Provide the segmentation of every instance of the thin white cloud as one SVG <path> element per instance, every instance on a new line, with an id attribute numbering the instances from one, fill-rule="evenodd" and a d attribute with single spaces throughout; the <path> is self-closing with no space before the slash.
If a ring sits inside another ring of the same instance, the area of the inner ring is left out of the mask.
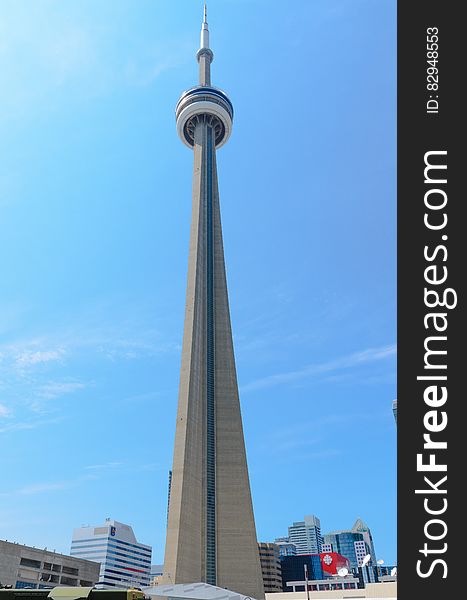
<path id="1" fill-rule="evenodd" d="M 101 464 L 91 465 L 84 467 L 85 470 L 96 471 L 101 471 L 118 469 L 119 468 L 125 466 L 126 463 L 119 461 L 112 461 L 105 463 Z"/>
<path id="2" fill-rule="evenodd" d="M 49 399 L 54 399 L 65 395 L 70 394 L 87 387 L 87 384 L 80 382 L 75 381 L 73 382 L 50 382 L 41 386 L 37 394 L 42 398 Z"/>
<path id="3" fill-rule="evenodd" d="M 0 418 L 5 418 L 10 416 L 11 415 L 11 411 L 6 405 L 2 404 L 0 404 Z"/>
<path id="4" fill-rule="evenodd" d="M 20 495 L 34 495 L 46 492 L 66 489 L 75 485 L 74 482 L 53 482 L 49 483 L 41 483 L 29 485 L 15 491 Z"/>
<path id="5" fill-rule="evenodd" d="M 46 363 L 61 360 L 66 352 L 61 348 L 54 350 L 47 350 L 43 351 L 39 350 L 35 351 L 30 350 L 26 350 L 17 355 L 15 361 L 17 366 L 21 368 L 28 367 L 42 363 Z"/>
<path id="6" fill-rule="evenodd" d="M 64 417 L 57 417 L 52 419 L 41 419 L 24 421 L 20 421 L 12 422 L 0 427 L 0 433 L 17 432 L 17 431 L 32 430 L 40 427 L 52 425 L 56 424 L 63 421 Z"/>
<path id="7" fill-rule="evenodd" d="M 0 496 L 28 496 L 51 492 L 66 490 L 79 486 L 88 481 L 96 479 L 96 477 L 92 475 L 87 475 L 71 480 L 66 480 L 54 482 L 41 482 L 30 484 L 9 492 L 4 492 L 0 494 Z"/>
<path id="8" fill-rule="evenodd" d="M 76 373 L 83 370 L 79 363 L 84 356 L 87 361 L 91 355 L 95 361 L 123 362 L 144 360 L 177 351 L 179 347 L 165 332 L 148 325 L 153 317 L 153 302 L 137 302 L 137 307 L 128 309 L 127 297 L 116 299 L 112 296 L 96 302 L 71 318 L 67 318 L 66 323 L 56 323 L 47 333 L 33 332 L 28 336 L 6 339 L 0 345 L 0 381 L 1 393 L 0 432 L 5 433 L 33 429 L 41 426 L 45 419 L 55 416 L 60 409 L 56 402 L 68 399 L 95 385 L 93 381 L 83 381 Z M 116 306 L 120 301 L 125 307 L 125 316 L 121 318 L 109 318 L 109 305 Z M 7 405 L 14 411 L 15 419 L 10 418 L 5 422 Z M 154 392 L 152 398 L 158 397 Z"/>
<path id="9" fill-rule="evenodd" d="M 301 369 L 268 376 L 257 380 L 242 386 L 241 391 L 246 392 L 255 390 L 293 382 L 304 379 L 315 377 L 344 369 L 355 368 L 370 363 L 390 358 L 396 354 L 396 345 L 392 344 L 376 348 L 371 348 L 361 351 L 327 362 L 308 365 Z"/>
<path id="10" fill-rule="evenodd" d="M 166 71 L 175 68 L 187 60 L 187 51 L 191 46 L 187 38 L 171 39 L 162 27 L 156 28 L 154 35 L 146 38 L 130 27 L 125 27 L 125 18 L 119 10 L 107 15 L 100 10 L 84 11 L 71 17 L 65 3 L 55 3 L 54 10 L 47 10 L 39 3 L 29 3 L 27 11 L 18 3 L 12 2 L 8 10 L 3 10 L 0 22 L 0 87 L 3 93 L 0 125 L 21 122 L 38 114 L 47 116 L 70 106 L 70 103 L 86 101 L 129 86 L 149 86 Z"/>

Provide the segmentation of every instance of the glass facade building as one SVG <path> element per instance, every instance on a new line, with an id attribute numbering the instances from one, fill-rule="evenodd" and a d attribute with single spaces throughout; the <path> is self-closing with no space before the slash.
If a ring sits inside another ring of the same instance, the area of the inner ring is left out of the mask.
<path id="1" fill-rule="evenodd" d="M 324 536 L 324 549 L 327 551 L 337 552 L 347 558 L 350 562 L 352 570 L 356 570 L 361 564 L 365 555 L 370 553 L 370 550 L 363 537 L 363 533 L 348 531 L 329 533 Z"/>
<path id="2" fill-rule="evenodd" d="M 348 558 L 351 564 L 352 570 L 356 570 L 361 566 L 366 554 L 371 556 L 370 566 L 376 567 L 377 563 L 376 555 L 372 536 L 371 532 L 367 524 L 358 518 L 351 530 L 335 531 L 323 536 L 323 551 L 332 551 L 337 552 Z"/>
<path id="3" fill-rule="evenodd" d="M 285 556 L 281 557 L 281 566 L 283 591 L 293 591 L 292 587 L 287 585 L 288 582 L 304 581 L 305 578 L 304 571 L 305 564 L 308 569 L 308 580 L 321 580 L 325 577 L 322 569 L 320 555 L 318 554 L 311 554 L 309 555 Z"/>

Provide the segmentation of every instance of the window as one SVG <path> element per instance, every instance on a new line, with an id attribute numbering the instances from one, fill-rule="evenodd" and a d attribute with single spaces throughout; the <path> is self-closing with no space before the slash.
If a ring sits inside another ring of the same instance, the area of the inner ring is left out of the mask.
<path id="1" fill-rule="evenodd" d="M 41 567 L 41 561 L 39 561 L 23 557 L 20 561 L 20 565 L 40 569 Z"/>
<path id="2" fill-rule="evenodd" d="M 44 562 L 44 564 L 43 569 L 46 570 L 50 570 L 48 571 L 52 570 L 52 563 L 50 563 Z"/>
<path id="3" fill-rule="evenodd" d="M 52 570 L 55 572 L 61 572 L 61 565 L 59 565 L 53 564 L 52 566 Z"/>
<path id="4" fill-rule="evenodd" d="M 81 579 L 80 581 L 80 585 L 84 587 L 92 587 L 94 582 Z"/>
<path id="5" fill-rule="evenodd" d="M 41 576 L 40 581 L 47 582 L 59 583 L 59 577 L 58 575 L 54 575 L 50 573 L 42 573 Z"/>
<path id="6" fill-rule="evenodd" d="M 23 579 L 28 580 L 37 581 L 39 574 L 37 571 L 29 570 L 22 568 L 18 570 L 17 575 L 18 579 Z"/>
<path id="7" fill-rule="evenodd" d="M 79 572 L 77 568 L 74 568 L 67 566 L 64 565 L 62 568 L 62 573 L 64 573 L 77 576 Z"/>
<path id="8" fill-rule="evenodd" d="M 61 579 L 60 583 L 66 585 L 73 586 L 77 586 L 78 582 L 77 579 L 73 579 L 68 577 L 62 576 Z"/>
<path id="9" fill-rule="evenodd" d="M 16 581 L 15 588 L 18 589 L 36 589 L 36 584 L 28 582 L 20 581 Z"/>

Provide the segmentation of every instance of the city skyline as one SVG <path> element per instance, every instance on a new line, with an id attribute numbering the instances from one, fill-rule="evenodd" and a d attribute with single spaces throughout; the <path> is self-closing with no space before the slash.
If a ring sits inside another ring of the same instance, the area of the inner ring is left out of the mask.
<path id="1" fill-rule="evenodd" d="M 114 11 L 111 2 L 58 5 L 44 0 L 27 11 L 25 3 L 2 4 L 0 76 L 5 93 L 0 103 L 1 154 L 0 191 L 3 236 L 0 334 L 0 451 L 7 479 L 0 487 L 0 537 L 68 552 L 72 528 L 110 516 L 132 525 L 153 548 L 154 562 L 162 562 L 166 524 L 167 476 L 171 463 L 184 302 L 190 212 L 191 156 L 180 147 L 173 125 L 173 106 L 181 90 L 194 80 L 192 53 L 197 47 L 198 2 L 122 4 Z M 395 72 L 395 7 L 392 2 L 302 2 L 285 14 L 280 2 L 233 2 L 223 1 L 209 8 L 216 52 L 216 84 L 229 90 L 237 112 L 235 134 L 220 156 L 224 229 L 237 364 L 258 541 L 271 541 L 304 514 L 319 514 L 323 533 L 348 526 L 359 515 L 370 524 L 378 554 L 387 564 L 395 562 L 395 426 L 390 404 L 395 395 Z M 238 44 L 239 31 L 249 40 L 248 46 Z M 278 493 L 281 478 L 288 484 Z M 268 28 L 262 27 L 267 9 Z"/>

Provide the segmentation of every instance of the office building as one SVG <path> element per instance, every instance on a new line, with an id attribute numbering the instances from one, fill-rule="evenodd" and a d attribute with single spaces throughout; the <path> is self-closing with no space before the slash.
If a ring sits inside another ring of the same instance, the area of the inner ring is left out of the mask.
<path id="1" fill-rule="evenodd" d="M 279 546 L 273 543 L 264 543 L 262 542 L 258 544 L 264 589 L 265 593 L 269 593 L 282 591 L 281 560 L 280 562 Z"/>
<path id="2" fill-rule="evenodd" d="M 289 537 L 287 536 L 283 536 L 285 537 L 281 537 L 275 538 L 274 543 L 278 544 L 283 543 L 289 543 Z"/>
<path id="3" fill-rule="evenodd" d="M 264 598 L 264 593 L 251 496 L 240 407 L 230 318 L 221 224 L 216 153 L 230 138 L 233 118 L 233 106 L 226 94 L 211 84 L 211 63 L 213 59 L 205 7 L 201 33 L 201 43 L 197 55 L 199 66 L 199 85 L 183 93 L 176 107 L 177 130 L 182 142 L 194 151 L 194 164 L 192 194 L 192 212 L 185 319 L 175 439 L 171 480 L 163 579 L 164 584 L 185 584 L 201 582 L 227 589 L 258 599 Z"/>
<path id="4" fill-rule="evenodd" d="M 101 563 L 98 583 L 95 587 L 100 589 L 115 588 L 144 587 L 149 585 L 150 581 L 151 560 L 152 550 L 150 546 L 138 542 L 131 526 L 107 518 L 102 526 L 93 527 L 89 526 L 78 528 L 73 531 L 73 537 L 71 547 L 71 556 L 83 558 Z"/>
<path id="5" fill-rule="evenodd" d="M 377 560 L 375 551 L 374 544 L 371 532 L 368 526 L 362 519 L 358 518 L 352 528 L 352 532 L 362 533 L 365 542 L 368 547 L 368 553 L 371 557 L 371 562 L 373 566 L 377 566 Z"/>
<path id="6" fill-rule="evenodd" d="M 295 556 L 297 553 L 297 549 L 295 545 L 295 544 L 288 542 L 282 541 L 278 541 L 276 540 L 275 542 L 279 549 L 279 553 L 281 557 L 284 556 Z"/>
<path id="7" fill-rule="evenodd" d="M 48 589 L 58 586 L 83 587 L 92 587 L 99 579 L 100 566 L 98 562 L 69 556 L 52 551 L 0 540 L 0 583 L 4 586 L 11 586 L 15 588 Z"/>
<path id="8" fill-rule="evenodd" d="M 362 588 L 366 587 L 370 583 L 378 583 L 378 573 L 377 566 L 373 566 L 369 564 L 359 567 L 357 572 L 354 572 L 359 579 L 359 587 Z"/>
<path id="9" fill-rule="evenodd" d="M 328 578 L 334 579 L 340 575 L 341 570 L 345 568 L 347 571 L 346 575 L 350 574 L 351 570 L 350 560 L 336 552 L 328 552 L 319 554 L 290 556 L 281 558 L 281 567 L 283 591 L 300 591 L 305 588 L 304 585 L 306 575 L 310 583 L 324 580 Z M 317 591 L 318 587 L 310 588 L 308 589 Z M 307 573 L 305 576 L 305 564 L 307 569 Z"/>
<path id="10" fill-rule="evenodd" d="M 361 566 L 366 555 L 370 554 L 371 560 L 371 565 L 376 567 L 376 557 L 371 533 L 368 527 L 359 519 L 358 519 L 352 530 L 345 530 L 329 533 L 324 536 L 323 547 L 323 552 L 337 552 L 348 558 L 350 562 L 352 570 L 356 570 Z"/>
<path id="11" fill-rule="evenodd" d="M 363 538 L 363 534 L 350 531 L 337 531 L 325 535 L 324 540 L 323 551 L 328 552 L 337 552 L 349 559 L 352 570 L 357 570 L 362 563 L 364 558 L 369 552 L 369 548 Z"/>
<path id="12" fill-rule="evenodd" d="M 291 582 L 303 581 L 305 578 L 305 565 L 307 569 L 307 575 L 309 580 L 320 580 L 324 579 L 324 573 L 322 568 L 321 559 L 319 554 L 311 554 L 307 555 L 287 556 L 281 557 L 281 565 L 282 587 L 283 591 L 292 591 L 292 586 L 288 584 Z"/>
<path id="13" fill-rule="evenodd" d="M 322 550 L 323 539 L 321 533 L 320 519 L 313 515 L 309 515 L 304 517 L 304 521 L 294 522 L 288 529 L 289 536 L 275 539 L 275 543 L 289 543 L 295 546 L 297 555 L 304 554 L 319 554 Z"/>

